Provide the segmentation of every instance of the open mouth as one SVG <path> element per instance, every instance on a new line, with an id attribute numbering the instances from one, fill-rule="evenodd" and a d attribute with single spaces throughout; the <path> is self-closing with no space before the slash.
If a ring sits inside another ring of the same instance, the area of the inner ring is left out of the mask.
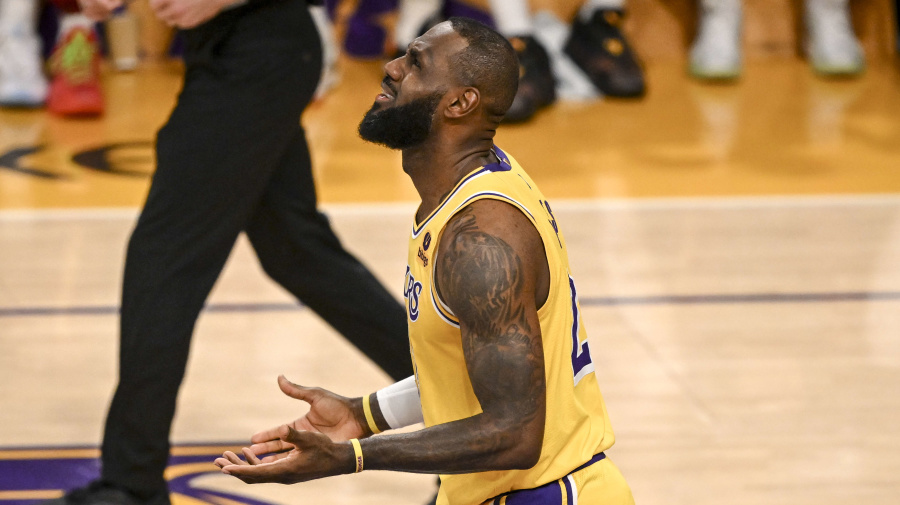
<path id="1" fill-rule="evenodd" d="M 385 79 L 381 84 L 382 89 L 382 93 L 378 94 L 376 98 L 377 101 L 387 101 L 395 99 L 395 94 L 386 81 Z"/>

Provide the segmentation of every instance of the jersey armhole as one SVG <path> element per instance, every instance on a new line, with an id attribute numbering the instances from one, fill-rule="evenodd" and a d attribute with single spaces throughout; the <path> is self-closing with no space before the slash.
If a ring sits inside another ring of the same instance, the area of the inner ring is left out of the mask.
<path id="1" fill-rule="evenodd" d="M 483 199 L 491 199 L 504 202 L 517 209 L 528 218 L 538 235 L 541 241 L 548 270 L 550 274 L 550 279 L 547 297 L 537 310 L 539 315 L 552 299 L 556 282 L 550 264 L 549 253 L 546 241 L 537 226 L 536 219 L 524 205 L 508 195 L 497 192 L 481 192 L 474 194 L 468 198 L 455 209 L 450 214 L 435 240 L 435 251 L 432 261 L 432 272 L 431 295 L 434 306 L 441 318 L 455 327 L 459 327 L 459 320 L 445 302 L 441 298 L 437 288 L 437 268 L 440 244 L 446 225 L 456 215 L 470 204 Z"/>

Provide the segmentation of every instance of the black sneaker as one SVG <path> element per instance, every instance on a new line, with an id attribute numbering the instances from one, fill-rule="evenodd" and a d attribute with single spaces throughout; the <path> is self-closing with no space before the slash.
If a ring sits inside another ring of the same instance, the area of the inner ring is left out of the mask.
<path id="1" fill-rule="evenodd" d="M 641 97 L 646 90 L 642 71 L 636 60 L 633 52 L 619 28 L 623 14 L 621 10 L 599 9 L 594 12 L 590 22 L 584 22 L 578 16 L 573 23 L 571 34 L 564 47 L 564 51 L 587 75 L 594 84 L 604 95 L 616 97 Z"/>
<path id="2" fill-rule="evenodd" d="M 518 90 L 513 102 L 504 119 L 505 123 L 514 123 L 526 121 L 533 117 L 537 110 L 554 102 L 556 97 L 555 88 L 555 80 L 551 69 L 549 56 L 544 47 L 533 36 L 512 37 L 510 41 L 518 56 L 520 68 Z"/>
<path id="3" fill-rule="evenodd" d="M 143 502 L 124 490 L 110 486 L 98 480 L 92 482 L 86 487 L 73 489 L 60 498 L 44 501 L 39 505 L 144 505 Z"/>

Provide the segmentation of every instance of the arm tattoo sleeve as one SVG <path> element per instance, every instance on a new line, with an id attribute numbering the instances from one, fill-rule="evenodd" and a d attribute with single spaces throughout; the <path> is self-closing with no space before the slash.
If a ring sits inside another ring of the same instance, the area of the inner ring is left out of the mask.
<path id="1" fill-rule="evenodd" d="M 542 346 L 533 293 L 527 292 L 522 258 L 506 241 L 483 230 L 471 208 L 466 208 L 451 221 L 445 233 L 446 244 L 436 277 L 438 291 L 460 320 L 463 348 L 472 384 L 484 412 L 501 424 L 527 425 L 545 413 L 545 383 Z"/>

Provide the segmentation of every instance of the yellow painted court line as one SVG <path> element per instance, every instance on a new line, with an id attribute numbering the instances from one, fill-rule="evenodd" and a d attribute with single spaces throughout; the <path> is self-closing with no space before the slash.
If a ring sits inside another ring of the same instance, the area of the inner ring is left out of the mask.
<path id="1" fill-rule="evenodd" d="M 46 459 L 84 459 L 100 457 L 100 450 L 95 448 L 58 449 L 47 448 L 45 449 L 24 449 L 0 450 L 0 460 L 23 460 Z M 221 455 L 226 450 L 238 453 L 242 447 L 231 445 L 211 445 L 209 446 L 176 446 L 171 448 L 171 454 L 175 456 L 200 456 L 204 455 L 215 456 Z"/>
<path id="2" fill-rule="evenodd" d="M 9 500 L 41 500 L 54 499 L 60 497 L 64 494 L 64 490 L 34 490 L 32 491 L 0 491 L 0 501 Z"/>
<path id="3" fill-rule="evenodd" d="M 73 449 L 55 449 L 50 448 L 46 449 L 1 450 L 0 451 L 0 460 L 13 460 L 20 459 L 24 460 L 39 459 L 67 459 L 98 458 L 100 455 L 100 450 L 91 448 Z"/>
<path id="4" fill-rule="evenodd" d="M 167 467 L 164 472 L 164 476 L 167 481 L 173 480 L 179 477 L 192 474 L 210 473 L 219 471 L 218 467 L 214 466 L 212 456 L 208 462 L 182 464 Z"/>

